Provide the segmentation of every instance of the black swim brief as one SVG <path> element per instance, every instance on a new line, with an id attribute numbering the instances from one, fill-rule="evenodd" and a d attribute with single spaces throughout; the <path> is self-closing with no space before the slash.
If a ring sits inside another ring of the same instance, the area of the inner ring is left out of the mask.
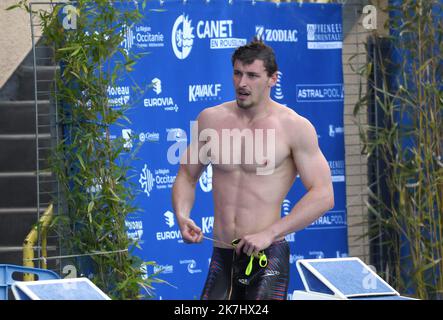
<path id="1" fill-rule="evenodd" d="M 214 247 L 208 274 L 201 298 L 203 300 L 286 300 L 289 281 L 289 244 L 284 240 L 274 243 L 264 251 L 268 262 L 266 267 L 260 267 L 258 258 L 254 259 L 252 271 L 248 277 L 245 273 L 246 269 L 250 261 L 250 257 L 243 253 L 237 255 L 234 249 L 229 249 Z"/>

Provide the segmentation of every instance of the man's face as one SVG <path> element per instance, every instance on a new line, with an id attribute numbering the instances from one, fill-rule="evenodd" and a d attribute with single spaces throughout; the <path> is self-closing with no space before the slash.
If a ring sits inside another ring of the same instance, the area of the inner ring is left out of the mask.
<path id="1" fill-rule="evenodd" d="M 275 85 L 277 78 L 276 74 L 269 77 L 264 66 L 264 61 L 255 59 L 252 64 L 244 64 L 237 59 L 234 63 L 234 73 L 233 78 L 237 104 L 240 108 L 247 109 L 253 107 L 269 97 L 270 91 L 272 86 Z"/>

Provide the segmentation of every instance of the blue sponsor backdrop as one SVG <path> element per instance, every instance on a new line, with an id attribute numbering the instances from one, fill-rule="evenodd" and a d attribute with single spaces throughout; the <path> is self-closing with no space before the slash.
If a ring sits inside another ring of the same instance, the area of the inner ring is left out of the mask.
<path id="1" fill-rule="evenodd" d="M 136 171 L 134 181 L 140 189 L 135 203 L 143 210 L 127 218 L 128 236 L 139 241 L 142 248 L 134 250 L 144 261 L 156 260 L 158 267 L 149 266 L 146 272 L 150 274 L 162 269 L 161 277 L 172 285 L 161 284 L 156 286 L 157 299 L 198 299 L 207 274 L 212 245 L 210 241 L 204 240 L 202 244 L 188 245 L 183 243 L 171 204 L 171 189 L 178 170 L 178 155 L 186 146 L 190 137 L 190 121 L 194 120 L 202 109 L 234 98 L 232 79 L 231 55 L 237 46 L 245 44 L 255 36 L 260 37 L 275 50 L 279 67 L 278 82 L 271 93 L 273 99 L 292 108 L 312 122 L 318 133 L 320 147 L 329 163 L 334 180 L 335 208 L 304 230 L 287 236 L 291 249 L 291 279 L 289 293 L 302 287 L 295 265 L 296 260 L 302 258 L 343 257 L 348 253 L 346 214 L 343 114 L 343 81 L 341 57 L 342 40 L 341 5 L 329 5 L 281 3 L 281 4 L 245 1 L 185 1 L 149 2 L 144 12 L 144 21 L 125 27 L 122 47 L 130 52 L 144 54 L 131 73 L 115 87 L 107 88 L 112 107 L 118 107 L 124 102 L 134 106 L 127 114 L 132 123 L 124 128 L 115 126 L 112 130 L 113 136 L 136 137 L 136 142 L 128 140 L 127 147 L 132 149 L 141 144 L 137 159 L 133 164 Z M 192 217 L 207 236 L 213 237 L 212 171 L 210 165 L 199 180 Z M 282 204 L 283 217 L 306 191 L 298 178 Z"/>

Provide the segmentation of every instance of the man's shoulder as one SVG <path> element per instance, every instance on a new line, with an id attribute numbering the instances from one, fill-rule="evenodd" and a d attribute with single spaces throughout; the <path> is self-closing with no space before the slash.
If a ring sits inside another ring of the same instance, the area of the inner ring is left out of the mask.
<path id="1" fill-rule="evenodd" d="M 232 101 L 228 101 L 230 102 L 225 102 L 216 106 L 208 107 L 202 110 L 199 115 L 199 118 L 203 118 L 209 120 L 214 117 L 219 117 L 225 114 L 227 115 L 232 109 Z"/>
<path id="2" fill-rule="evenodd" d="M 289 107 L 279 104 L 277 113 L 281 126 L 288 136 L 293 143 L 301 140 L 310 139 L 314 132 L 315 135 L 315 129 L 311 122 L 306 118 L 302 116 Z"/>
<path id="3" fill-rule="evenodd" d="M 284 127 L 289 126 L 288 130 L 289 129 L 292 128 L 296 129 L 297 127 L 306 125 L 307 123 L 311 123 L 306 118 L 300 115 L 295 111 L 291 108 L 281 104 L 276 103 L 276 113 L 278 118 Z"/>

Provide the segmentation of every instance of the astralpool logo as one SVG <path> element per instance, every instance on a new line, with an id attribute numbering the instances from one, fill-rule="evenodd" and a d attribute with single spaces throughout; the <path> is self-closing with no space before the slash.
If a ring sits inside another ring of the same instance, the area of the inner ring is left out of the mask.
<path id="1" fill-rule="evenodd" d="M 174 53 L 178 59 L 182 60 L 187 58 L 191 52 L 194 41 L 193 28 L 191 24 L 193 20 L 189 20 L 188 16 L 180 15 L 176 20 L 173 26 L 171 40 Z"/>
<path id="2" fill-rule="evenodd" d="M 297 102 L 324 102 L 343 101 L 344 97 L 344 92 L 342 84 L 297 84 L 296 87 L 296 95 Z"/>

